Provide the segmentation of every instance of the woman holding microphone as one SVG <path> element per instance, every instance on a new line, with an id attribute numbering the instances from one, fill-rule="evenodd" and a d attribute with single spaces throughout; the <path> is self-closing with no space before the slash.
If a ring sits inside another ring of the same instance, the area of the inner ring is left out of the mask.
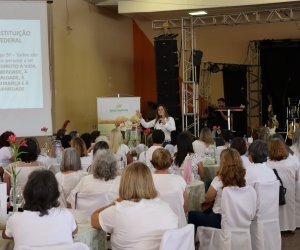
<path id="1" fill-rule="evenodd" d="M 164 144 L 168 144 L 171 140 L 171 136 L 170 135 L 171 131 L 176 130 L 176 128 L 174 118 L 169 116 L 167 112 L 166 107 L 160 104 L 157 108 L 156 114 L 156 118 L 148 122 L 147 122 L 142 118 L 142 114 L 138 111 L 137 110 L 137 115 L 140 119 L 140 124 L 145 128 L 150 128 L 159 129 L 163 131 L 165 135 L 165 140 Z"/>

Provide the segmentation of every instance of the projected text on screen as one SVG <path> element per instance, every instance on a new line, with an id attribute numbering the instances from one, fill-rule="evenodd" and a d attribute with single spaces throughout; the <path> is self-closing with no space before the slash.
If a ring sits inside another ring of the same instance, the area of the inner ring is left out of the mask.
<path id="1" fill-rule="evenodd" d="M 40 20 L 0 20 L 0 101 L 0 109 L 12 109 L 43 108 L 43 91 L 42 72 L 41 35 Z"/>

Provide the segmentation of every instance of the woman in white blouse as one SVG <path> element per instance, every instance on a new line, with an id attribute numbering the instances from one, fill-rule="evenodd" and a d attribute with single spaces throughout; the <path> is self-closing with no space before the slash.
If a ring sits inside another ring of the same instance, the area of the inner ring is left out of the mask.
<path id="1" fill-rule="evenodd" d="M 201 204 L 202 212 L 198 211 L 190 211 L 188 217 L 188 222 L 195 225 L 195 229 L 199 226 L 204 226 L 208 227 L 221 228 L 221 217 L 222 211 L 221 204 L 222 192 L 223 188 L 229 186 L 244 187 L 246 183 L 245 177 L 246 171 L 243 167 L 242 161 L 239 154 L 237 150 L 229 148 L 223 150 L 220 157 L 220 168 L 216 176 L 213 180 L 205 196 L 205 201 Z"/>
<path id="2" fill-rule="evenodd" d="M 59 184 L 60 189 L 61 193 L 60 197 L 61 205 L 66 205 L 66 200 L 69 195 L 71 192 L 76 186 L 80 181 L 82 177 L 86 176 L 88 174 L 86 171 L 82 171 L 80 158 L 78 153 L 76 149 L 72 148 L 68 148 L 64 150 L 61 163 L 60 170 L 55 176 Z"/>
<path id="3" fill-rule="evenodd" d="M 171 131 L 176 130 L 176 127 L 174 118 L 168 115 L 168 113 L 166 107 L 160 104 L 157 108 L 156 114 L 156 118 L 148 122 L 147 122 L 142 118 L 142 114 L 139 112 L 137 112 L 138 117 L 140 118 L 140 122 L 143 127 L 146 128 L 152 128 L 156 129 L 161 130 L 164 132 L 165 136 L 165 141 L 166 143 L 170 143 L 171 139 L 171 134 L 170 136 Z"/>
<path id="4" fill-rule="evenodd" d="M 205 152 L 208 147 L 213 143 L 213 139 L 211 131 L 208 127 L 203 127 L 201 130 L 199 139 L 194 141 L 193 144 L 193 146 L 194 152 L 198 154 L 203 158 L 205 157 Z"/>
<path id="5" fill-rule="evenodd" d="M 26 183 L 28 179 L 29 174 L 34 171 L 38 169 L 48 169 L 48 167 L 43 163 L 38 161 L 37 146 L 36 141 L 31 138 L 27 138 L 23 140 L 26 142 L 26 146 L 24 145 L 19 147 L 19 152 L 23 152 L 19 155 L 19 160 L 21 160 L 11 164 L 7 166 L 6 173 L 4 173 L 4 180 L 7 184 L 7 188 L 8 194 L 12 185 L 13 185 L 12 168 L 15 167 L 15 171 L 20 173 L 17 176 L 17 185 L 23 190 Z"/>
<path id="6" fill-rule="evenodd" d="M 95 156 L 92 164 L 91 169 L 92 174 L 83 177 L 75 188 L 71 192 L 67 200 L 71 205 L 76 193 L 82 193 L 89 194 L 105 192 L 107 193 L 107 197 L 109 201 L 115 200 L 118 196 L 118 191 L 120 178 L 117 174 L 117 162 L 115 157 L 113 153 L 108 150 L 98 150 Z"/>
<path id="7" fill-rule="evenodd" d="M 19 249 L 20 246 L 25 246 L 29 247 L 38 246 L 49 246 L 48 249 L 51 249 L 50 245 L 65 244 L 73 243 L 72 233 L 76 233 L 77 227 L 74 217 L 66 208 L 59 208 L 59 204 L 58 200 L 59 196 L 59 191 L 57 182 L 53 173 L 48 170 L 36 170 L 30 174 L 23 193 L 25 202 L 24 207 L 24 212 L 16 213 L 9 217 L 2 234 L 3 238 L 14 238 L 14 249 Z"/>
<path id="8" fill-rule="evenodd" d="M 105 207 L 99 209 L 94 212 L 91 217 L 91 223 L 94 228 L 98 229 L 102 229 L 106 232 L 111 234 L 111 244 L 113 250 L 129 249 L 134 250 L 139 250 L 144 249 L 151 250 L 155 250 L 159 249 L 160 243 L 163 235 L 166 230 L 175 229 L 178 227 L 178 218 L 171 209 L 168 204 L 157 198 L 158 193 L 155 188 L 150 170 L 144 163 L 134 162 L 126 167 L 123 173 L 121 180 L 118 200 Z"/>
<path id="9" fill-rule="evenodd" d="M 87 149 L 84 141 L 79 137 L 76 137 L 71 140 L 71 147 L 76 149 L 78 152 L 80 156 L 81 166 L 84 171 L 87 171 L 90 166 L 92 163 L 93 158 L 92 155 L 88 155 Z"/>

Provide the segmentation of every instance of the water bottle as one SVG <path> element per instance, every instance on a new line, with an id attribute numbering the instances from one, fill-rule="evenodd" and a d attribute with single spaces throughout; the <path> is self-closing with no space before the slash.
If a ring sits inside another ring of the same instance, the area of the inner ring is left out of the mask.
<path id="1" fill-rule="evenodd" d="M 244 134 L 243 138 L 245 142 L 246 144 L 248 140 L 246 135 Z"/>
<path id="2" fill-rule="evenodd" d="M 55 151 L 55 155 L 56 163 L 59 164 L 61 163 L 62 155 L 62 145 L 60 140 L 54 140 L 52 143 L 54 147 Z"/>

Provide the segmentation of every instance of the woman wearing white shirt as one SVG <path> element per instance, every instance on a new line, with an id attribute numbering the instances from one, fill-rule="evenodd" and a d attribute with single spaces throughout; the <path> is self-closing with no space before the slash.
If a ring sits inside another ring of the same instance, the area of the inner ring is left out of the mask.
<path id="1" fill-rule="evenodd" d="M 166 230 L 175 229 L 178 227 L 178 219 L 167 203 L 157 199 L 158 193 L 155 188 L 150 170 L 144 163 L 136 162 L 127 166 L 124 171 L 121 180 L 119 192 L 120 198 L 115 202 L 103 208 L 96 210 L 91 217 L 91 223 L 94 228 L 98 229 L 102 229 L 106 232 L 111 233 L 111 244 L 113 250 L 129 249 L 134 250 L 139 250 L 144 249 L 151 250 L 155 250 L 159 249 L 160 243 L 163 235 Z"/>
<path id="2" fill-rule="evenodd" d="M 66 200 L 69 195 L 71 192 L 76 186 L 80 181 L 82 177 L 86 176 L 88 173 L 84 171 L 82 171 L 80 158 L 78 152 L 73 148 L 68 148 L 64 150 L 61 163 L 60 170 L 55 176 L 61 189 L 61 193 L 60 197 L 61 205 L 66 205 Z"/>
<path id="3" fill-rule="evenodd" d="M 108 150 L 97 150 L 91 169 L 92 174 L 83 177 L 77 185 L 71 192 L 67 200 L 72 206 L 75 204 L 74 198 L 76 193 L 83 193 L 88 194 L 105 192 L 109 201 L 110 202 L 114 200 L 118 197 L 118 192 L 120 177 L 117 176 L 117 162 L 115 157 L 113 153 Z"/>
<path id="4" fill-rule="evenodd" d="M 14 133 L 10 131 L 6 131 L 0 135 L 0 168 L 6 169 L 6 168 L 12 161 L 12 152 L 10 146 L 10 142 L 9 144 L 8 139 L 10 135 L 14 135 Z"/>
<path id="5" fill-rule="evenodd" d="M 25 202 L 24 208 L 24 212 L 20 213 L 16 213 L 9 217 L 5 228 L 2 235 L 5 238 L 14 238 L 14 249 L 16 249 L 20 246 L 42 246 L 73 243 L 72 234 L 76 233 L 77 227 L 74 217 L 66 208 L 58 208 L 59 204 L 58 200 L 59 196 L 58 184 L 53 173 L 48 170 L 38 170 L 31 173 L 29 177 L 23 193 Z"/>
<path id="6" fill-rule="evenodd" d="M 201 129 L 200 135 L 199 139 L 194 141 L 193 144 L 193 146 L 194 152 L 198 154 L 203 158 L 205 157 L 205 152 L 208 148 L 213 142 L 213 139 L 211 131 L 208 127 L 205 127 Z"/>
<path id="7" fill-rule="evenodd" d="M 78 152 L 80 156 L 81 164 L 83 170 L 85 171 L 89 170 L 88 169 L 92 163 L 93 159 L 92 155 L 88 155 L 86 146 L 84 141 L 79 137 L 76 137 L 71 140 L 71 147 L 76 149 Z"/>
<path id="8" fill-rule="evenodd" d="M 222 151 L 220 158 L 220 168 L 216 176 L 213 180 L 205 196 L 205 200 L 201 205 L 203 212 L 197 211 L 193 211 L 189 212 L 188 219 L 189 223 L 194 224 L 196 229 L 199 226 L 204 226 L 208 227 L 221 228 L 221 216 L 222 212 L 221 207 L 222 190 L 224 187 L 231 186 L 244 187 L 246 184 L 245 176 L 246 172 L 245 168 L 243 168 L 242 162 L 238 151 L 234 149 L 229 148 Z"/>
<path id="9" fill-rule="evenodd" d="M 148 122 L 147 122 L 142 118 L 142 114 L 139 112 L 137 112 L 138 117 L 140 118 L 140 122 L 143 127 L 146 128 L 151 128 L 158 129 L 163 131 L 165 135 L 165 142 L 168 143 L 171 141 L 171 137 L 170 135 L 171 131 L 176 130 L 176 126 L 175 123 L 174 118 L 170 117 L 167 112 L 166 107 L 162 105 L 159 105 L 157 109 L 156 116 L 156 118 Z"/>

